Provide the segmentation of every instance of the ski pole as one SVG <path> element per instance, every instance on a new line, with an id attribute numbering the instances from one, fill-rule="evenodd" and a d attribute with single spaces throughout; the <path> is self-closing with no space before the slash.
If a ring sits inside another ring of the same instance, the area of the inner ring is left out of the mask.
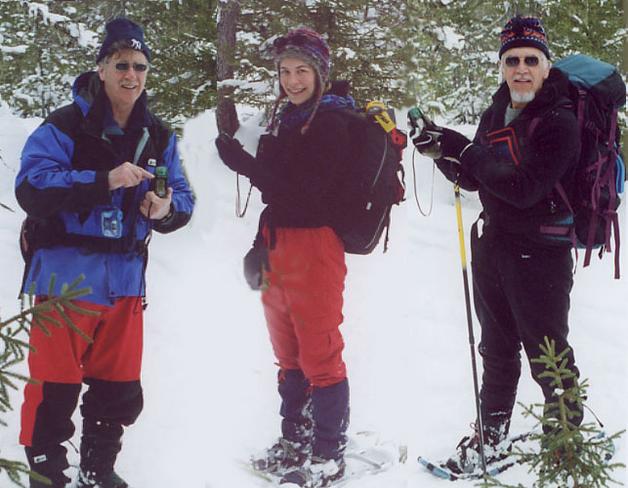
<path id="1" fill-rule="evenodd" d="M 468 279 L 467 264 L 461 206 L 460 193 L 460 188 L 458 184 L 455 184 L 454 188 L 457 223 L 462 269 L 464 288 L 468 333 L 472 366 L 476 411 L 479 432 L 480 446 L 480 453 L 484 478 L 487 474 L 487 469 L 484 448 L 484 441 L 483 422 L 481 414 L 478 382 L 478 378 L 475 349 L 475 343 L 471 311 L 470 296 Z"/>

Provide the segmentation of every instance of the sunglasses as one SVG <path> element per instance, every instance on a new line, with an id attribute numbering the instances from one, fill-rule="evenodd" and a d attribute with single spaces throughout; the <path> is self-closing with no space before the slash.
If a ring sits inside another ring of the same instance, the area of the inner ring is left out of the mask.
<path id="1" fill-rule="evenodd" d="M 527 67 L 534 67 L 538 66 L 539 62 L 539 58 L 536 56 L 527 56 L 523 58 L 518 57 L 514 56 L 509 56 L 505 58 L 505 65 L 509 67 L 515 67 L 519 65 L 522 58 L 524 63 Z"/>
<path id="2" fill-rule="evenodd" d="M 128 71 L 132 67 L 134 71 L 139 72 L 144 72 L 148 69 L 148 65 L 143 63 L 132 63 L 124 62 L 120 62 L 115 64 L 115 68 L 117 71 L 124 72 Z"/>

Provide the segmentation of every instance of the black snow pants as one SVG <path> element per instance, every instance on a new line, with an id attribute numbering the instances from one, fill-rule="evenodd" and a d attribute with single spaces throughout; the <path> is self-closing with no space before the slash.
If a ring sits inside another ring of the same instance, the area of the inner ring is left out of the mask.
<path id="1" fill-rule="evenodd" d="M 568 315 L 573 277 L 573 261 L 570 249 L 562 247 L 543 248 L 533 244 L 528 245 L 486 224 L 478 237 L 478 220 L 472 228 L 471 239 L 474 304 L 481 328 L 481 340 L 479 349 L 483 362 L 483 372 L 481 394 L 481 407 L 483 422 L 486 427 L 500 430 L 502 435 L 507 433 L 515 400 L 521 368 L 520 350 L 523 345 L 528 360 L 539 357 L 542 353 L 540 348 L 545 336 L 556 341 L 556 351 L 560 352 L 568 347 Z M 542 389 L 546 404 L 552 401 L 553 388 L 549 379 L 538 377 L 544 371 L 544 365 L 530 362 L 532 376 Z M 569 351 L 567 366 L 578 376 L 573 351 Z"/>

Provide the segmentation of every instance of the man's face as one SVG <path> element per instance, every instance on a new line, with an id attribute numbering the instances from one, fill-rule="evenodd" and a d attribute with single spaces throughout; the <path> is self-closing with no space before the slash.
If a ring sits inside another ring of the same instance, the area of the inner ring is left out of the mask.
<path id="1" fill-rule="evenodd" d="M 503 76 L 509 88 L 511 96 L 512 107 L 516 109 L 523 108 L 528 103 L 533 100 L 536 94 L 541 88 L 545 80 L 549 76 L 550 64 L 541 51 L 535 48 L 529 47 L 520 47 L 508 50 L 502 56 L 500 62 Z"/>
<path id="2" fill-rule="evenodd" d="M 104 83 L 105 91 L 114 109 L 119 109 L 130 110 L 140 96 L 144 89 L 148 70 L 148 63 L 144 54 L 140 51 L 129 49 L 124 49 L 115 53 L 104 61 L 98 68 L 99 77 Z"/>

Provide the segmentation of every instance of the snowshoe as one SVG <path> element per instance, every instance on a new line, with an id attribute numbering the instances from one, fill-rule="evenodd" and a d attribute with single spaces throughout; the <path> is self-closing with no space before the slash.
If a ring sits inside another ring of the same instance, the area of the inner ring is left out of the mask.
<path id="1" fill-rule="evenodd" d="M 292 484 L 302 488 L 322 488 L 327 487 L 339 480 L 344 476 L 346 465 L 342 458 L 338 460 L 319 458 L 314 456 L 310 461 L 299 467 L 285 473 L 278 484 L 283 485 Z"/>
<path id="2" fill-rule="evenodd" d="M 482 469 L 479 433 L 472 435 L 463 437 L 456 447 L 456 453 L 445 462 L 443 465 L 453 473 L 457 474 L 477 472 Z M 509 456 L 513 445 L 509 442 L 504 443 L 491 441 L 485 438 L 484 455 L 486 464 L 489 465 L 502 460 Z"/>
<path id="3" fill-rule="evenodd" d="M 84 471 L 81 469 L 79 473 L 78 479 L 76 487 L 79 488 L 128 488 L 129 486 L 114 470 L 104 475 L 89 471 Z"/>

